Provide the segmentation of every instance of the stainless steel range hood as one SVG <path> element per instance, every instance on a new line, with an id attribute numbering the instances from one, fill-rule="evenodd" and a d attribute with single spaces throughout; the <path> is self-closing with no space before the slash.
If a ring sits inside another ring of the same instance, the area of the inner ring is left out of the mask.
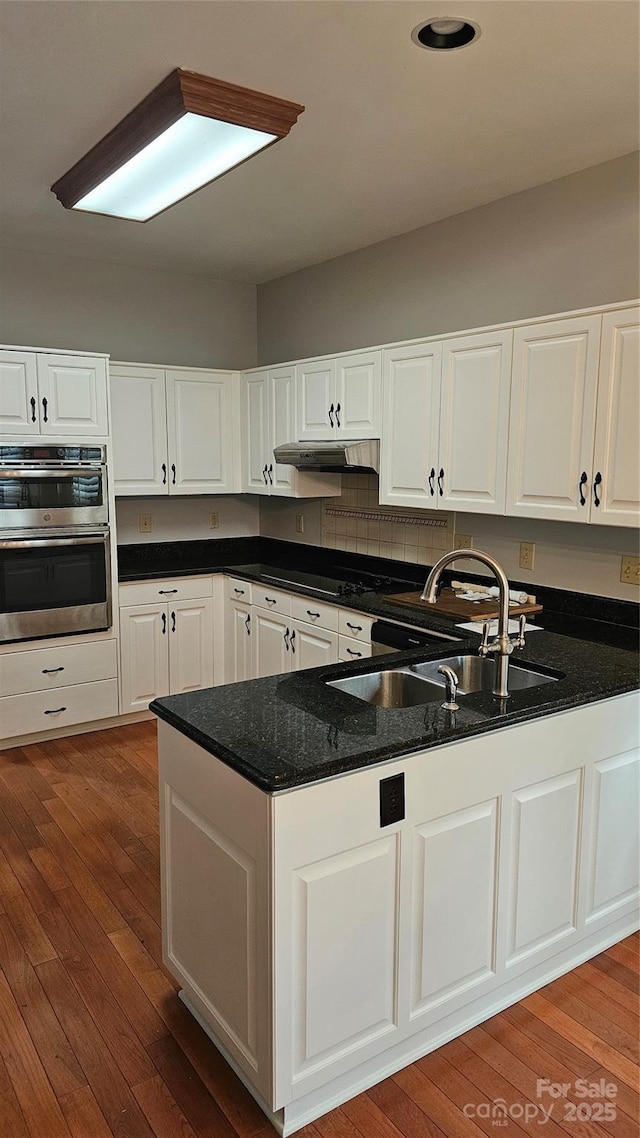
<path id="1" fill-rule="evenodd" d="M 372 471 L 379 472 L 379 455 L 380 443 L 378 439 L 362 440 L 294 442 L 277 446 L 274 450 L 275 463 L 290 465 L 302 470 L 325 472 L 345 472 Z"/>

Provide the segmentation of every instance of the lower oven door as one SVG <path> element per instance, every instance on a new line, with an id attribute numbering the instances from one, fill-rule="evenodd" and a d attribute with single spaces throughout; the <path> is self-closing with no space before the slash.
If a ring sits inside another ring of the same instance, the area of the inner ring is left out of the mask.
<path id="1" fill-rule="evenodd" d="M 0 543 L 0 643 L 104 629 L 111 627 L 111 584 L 109 531 L 106 527 L 98 531 L 49 531 L 46 535 L 20 532 L 6 533 Z"/>

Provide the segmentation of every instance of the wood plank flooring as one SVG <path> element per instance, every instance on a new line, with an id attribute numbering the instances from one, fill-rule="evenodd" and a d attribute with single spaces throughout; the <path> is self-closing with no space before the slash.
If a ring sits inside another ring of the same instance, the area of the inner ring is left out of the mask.
<path id="1" fill-rule="evenodd" d="M 161 960 L 155 724 L 145 723 L 0 752 L 0 1136 L 14 1138 L 273 1138 L 274 1130 L 180 1001 Z M 638 1133 L 638 939 L 637 934 L 298 1132 L 301 1138 L 480 1138 L 485 1135 L 593 1138 L 634 1138 Z M 584 1087 L 608 1085 L 610 1096 L 584 1097 Z M 556 1097 L 541 1091 L 538 1080 L 549 1080 Z"/>

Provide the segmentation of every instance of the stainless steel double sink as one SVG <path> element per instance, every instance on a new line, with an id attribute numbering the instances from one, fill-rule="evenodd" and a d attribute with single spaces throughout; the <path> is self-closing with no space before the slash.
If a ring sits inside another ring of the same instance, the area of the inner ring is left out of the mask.
<path id="1" fill-rule="evenodd" d="M 472 655 L 463 655 L 443 658 L 405 667 L 375 670 L 363 674 L 327 681 L 327 685 L 343 691 L 375 706 L 383 708 L 401 708 L 441 701 L 445 686 L 444 676 L 437 669 L 442 665 L 446 665 L 456 673 L 459 681 L 458 696 L 480 691 L 492 691 L 495 681 L 495 660 Z M 519 664 L 510 663 L 508 675 L 508 691 L 530 688 L 555 681 L 560 677 L 539 672 Z"/>

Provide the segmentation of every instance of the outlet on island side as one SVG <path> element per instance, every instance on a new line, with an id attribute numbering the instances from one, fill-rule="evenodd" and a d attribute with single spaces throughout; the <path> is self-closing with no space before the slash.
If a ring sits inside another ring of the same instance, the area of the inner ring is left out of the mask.
<path id="1" fill-rule="evenodd" d="M 380 826 L 384 827 L 403 820 L 405 816 L 405 796 L 404 773 L 381 780 L 379 785 L 380 803 Z"/>
<path id="2" fill-rule="evenodd" d="M 521 569 L 531 570 L 534 568 L 535 558 L 535 544 L 532 542 L 520 542 L 520 550 L 519 565 Z"/>
<path id="3" fill-rule="evenodd" d="M 139 514 L 138 519 L 138 528 L 140 533 L 148 533 L 152 532 L 152 514 Z"/>

